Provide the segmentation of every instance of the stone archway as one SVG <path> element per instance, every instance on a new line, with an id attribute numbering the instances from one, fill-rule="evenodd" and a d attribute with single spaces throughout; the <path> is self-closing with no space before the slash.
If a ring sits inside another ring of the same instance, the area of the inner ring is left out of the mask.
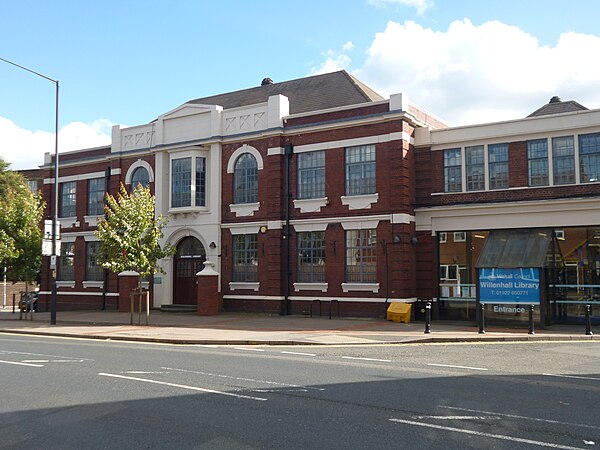
<path id="1" fill-rule="evenodd" d="M 177 250 L 174 259 L 173 304 L 188 305 L 195 305 L 197 301 L 196 298 L 196 273 L 203 269 L 206 258 L 206 252 L 202 243 L 195 237 L 189 236 L 182 239 L 177 246 Z"/>

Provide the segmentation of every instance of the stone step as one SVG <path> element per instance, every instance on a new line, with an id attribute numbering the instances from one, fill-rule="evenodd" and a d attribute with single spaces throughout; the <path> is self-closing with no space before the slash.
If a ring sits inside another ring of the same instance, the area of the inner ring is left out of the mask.
<path id="1" fill-rule="evenodd" d="M 195 305 L 172 304 L 170 305 L 161 305 L 160 311 L 164 312 L 188 313 L 196 313 L 197 311 L 197 306 Z"/>

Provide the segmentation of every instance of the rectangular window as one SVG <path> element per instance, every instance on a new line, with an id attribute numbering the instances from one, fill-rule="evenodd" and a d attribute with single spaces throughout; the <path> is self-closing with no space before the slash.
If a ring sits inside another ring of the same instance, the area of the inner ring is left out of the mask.
<path id="1" fill-rule="evenodd" d="M 316 151 L 312 152 L 302 153 L 298 154 L 298 198 L 301 199 L 325 198 L 325 151 Z"/>
<path id="2" fill-rule="evenodd" d="M 346 231 L 346 282 L 353 283 L 371 283 L 377 281 L 376 235 L 376 229 L 364 229 L 362 230 L 350 230 Z"/>
<path id="3" fill-rule="evenodd" d="M 96 241 L 92 242 L 86 242 L 86 275 L 85 279 L 88 281 L 102 281 L 104 278 L 104 271 L 102 267 L 98 265 L 97 260 L 97 256 L 100 247 L 100 243 Z"/>
<path id="4" fill-rule="evenodd" d="M 447 232 L 440 232 L 439 234 L 438 232 L 439 239 L 439 243 L 446 243 L 447 241 Z"/>
<path id="5" fill-rule="evenodd" d="M 545 186 L 549 185 L 548 156 L 548 146 L 547 139 L 538 139 L 527 141 L 528 161 L 528 174 L 529 186 Z"/>
<path id="6" fill-rule="evenodd" d="M 444 168 L 445 192 L 462 192 L 462 165 L 461 148 L 456 149 L 452 149 L 444 150 Z"/>
<path id="7" fill-rule="evenodd" d="M 465 242 L 466 240 L 466 232 L 454 232 L 454 242 Z"/>
<path id="8" fill-rule="evenodd" d="M 582 183 L 595 182 L 600 181 L 600 133 L 596 133 L 592 134 L 579 135 L 579 153 L 580 175 L 580 179 Z"/>
<path id="9" fill-rule="evenodd" d="M 298 282 L 325 282 L 325 231 L 318 231 L 316 232 L 302 232 L 298 233 Z"/>
<path id="10" fill-rule="evenodd" d="M 87 214 L 91 216 L 94 215 L 102 215 L 103 213 L 105 189 L 105 182 L 104 178 L 97 178 L 88 180 L 88 203 Z"/>
<path id="11" fill-rule="evenodd" d="M 238 282 L 254 282 L 258 281 L 258 274 L 257 270 L 258 262 L 257 257 L 258 253 L 257 234 L 248 234 L 246 235 L 234 235 L 233 262 L 233 281 Z"/>
<path id="12" fill-rule="evenodd" d="M 476 191 L 485 189 L 485 173 L 484 150 L 484 146 L 465 147 L 466 173 L 466 187 L 467 191 Z"/>
<path id="13" fill-rule="evenodd" d="M 376 192 L 376 158 L 375 145 L 366 145 L 346 148 L 346 195 L 350 196 L 355 195 L 361 195 L 372 194 Z"/>
<path id="14" fill-rule="evenodd" d="M 60 217 L 76 217 L 76 182 L 75 181 L 71 182 L 66 182 L 61 184 L 61 210 Z"/>
<path id="15" fill-rule="evenodd" d="M 202 207 L 206 206 L 206 158 L 202 157 L 195 157 L 196 164 L 196 168 L 195 166 L 196 174 L 195 187 L 196 191 L 195 196 L 195 207 Z"/>
<path id="16" fill-rule="evenodd" d="M 489 185 L 489 189 L 505 189 L 509 187 L 508 149 L 508 144 L 490 144 L 488 148 Z"/>
<path id="17" fill-rule="evenodd" d="M 38 184 L 37 180 L 27 180 L 27 182 L 28 186 L 32 193 L 36 194 L 38 191 Z"/>
<path id="18" fill-rule="evenodd" d="M 552 138 L 553 173 L 554 181 L 554 185 L 569 184 L 575 183 L 574 141 L 573 136 L 567 136 L 563 137 Z"/>
<path id="19" fill-rule="evenodd" d="M 61 252 L 58 263 L 58 280 L 63 281 L 74 281 L 74 247 L 75 247 L 73 242 L 63 242 L 61 246 Z"/>
<path id="20" fill-rule="evenodd" d="M 171 183 L 171 205 L 173 208 L 182 207 L 187 207 L 191 206 L 191 170 L 192 160 L 191 156 L 186 158 L 174 159 L 172 161 Z"/>

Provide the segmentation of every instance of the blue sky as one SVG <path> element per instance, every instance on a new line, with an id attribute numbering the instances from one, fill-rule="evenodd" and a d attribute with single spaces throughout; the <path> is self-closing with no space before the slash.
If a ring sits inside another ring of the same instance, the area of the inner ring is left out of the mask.
<path id="1" fill-rule="evenodd" d="M 554 0 L 489 1 L 449 0 L 311 0 L 288 2 L 266 0 L 178 1 L 67 1 L 1 0 L 0 5 L 0 56 L 60 81 L 60 146 L 62 151 L 108 144 L 111 124 L 136 125 L 147 122 L 193 98 L 257 86 L 265 76 L 277 82 L 344 68 L 382 94 L 405 92 L 412 101 L 455 125 L 524 117 L 556 95 L 578 101 L 590 108 L 600 108 L 600 63 L 594 61 L 600 53 L 599 2 L 583 0 L 566 3 Z M 43 163 L 43 153 L 53 151 L 54 109 L 54 86 L 47 81 L 0 61 L 0 155 L 12 162 L 12 168 L 31 168 Z"/>

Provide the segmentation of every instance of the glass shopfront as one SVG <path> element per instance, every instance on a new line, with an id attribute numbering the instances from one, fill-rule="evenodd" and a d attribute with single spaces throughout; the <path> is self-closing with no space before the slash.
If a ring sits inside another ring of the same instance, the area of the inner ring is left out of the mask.
<path id="1" fill-rule="evenodd" d="M 487 273 L 515 270 L 536 269 L 539 282 L 540 305 L 535 307 L 535 319 L 539 324 L 543 314 L 543 323 L 583 323 L 586 305 L 592 305 L 592 321 L 600 324 L 600 227 L 572 227 L 517 230 L 438 232 L 439 270 L 439 314 L 441 319 L 474 321 L 477 301 L 480 289 L 478 268 L 486 267 Z M 528 323 L 528 302 L 504 298 L 486 301 L 485 315 L 487 323 Z M 508 291 L 507 295 L 519 295 Z"/>

